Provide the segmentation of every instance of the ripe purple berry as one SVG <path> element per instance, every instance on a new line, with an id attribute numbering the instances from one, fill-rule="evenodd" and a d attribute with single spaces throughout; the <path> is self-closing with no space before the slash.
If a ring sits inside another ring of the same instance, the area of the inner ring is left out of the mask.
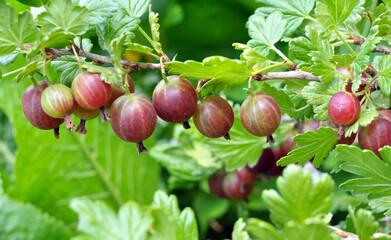
<path id="1" fill-rule="evenodd" d="M 187 79 L 176 76 L 167 76 L 168 82 L 165 82 L 165 80 L 161 80 L 156 87 L 153 93 L 153 104 L 158 116 L 162 119 L 168 122 L 177 123 L 183 123 L 184 129 L 191 128 L 187 121 L 192 117 L 196 110 L 197 106 L 197 95 L 194 87 Z"/>
<path id="2" fill-rule="evenodd" d="M 152 135 L 156 127 L 157 121 L 157 116 L 152 104 L 145 96 L 135 93 L 122 96 L 115 100 L 111 107 L 111 125 L 113 130 L 118 137 L 125 141 L 137 143 L 137 149 L 139 154 L 142 152 L 146 154 L 147 150 L 143 145 L 142 141 L 143 141 Z"/>
<path id="3" fill-rule="evenodd" d="M 198 102 L 196 111 L 193 116 L 193 120 L 196 127 L 200 133 L 207 137 L 212 138 L 216 138 L 224 136 L 228 141 L 230 138 L 229 131 L 233 125 L 234 121 L 234 114 L 232 108 L 226 100 L 218 96 L 211 95 L 206 97 Z"/>

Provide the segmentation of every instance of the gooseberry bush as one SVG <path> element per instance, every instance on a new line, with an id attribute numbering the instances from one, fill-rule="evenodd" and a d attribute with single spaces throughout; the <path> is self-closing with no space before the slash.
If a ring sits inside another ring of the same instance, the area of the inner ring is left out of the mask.
<path id="1" fill-rule="evenodd" d="M 164 26 L 182 20 L 180 4 L 175 1 L 167 14 L 175 17 L 159 23 L 159 14 L 154 10 L 159 1 L 142 0 L 17 0 L 0 0 L 0 15 L 3 22 L 0 26 L 0 130 L 2 137 L 0 143 L 0 239 L 232 239 L 237 240 L 260 239 L 274 240 L 331 239 L 390 239 L 391 195 L 391 94 L 391 21 L 390 17 L 391 1 L 351 0 L 259 0 L 253 5 L 252 14 L 241 28 L 248 29 L 248 42 L 232 43 L 238 55 L 230 57 L 211 54 L 200 61 L 183 58 L 164 38 Z M 212 0 L 206 8 L 214 9 Z M 203 27 L 209 22 L 198 22 Z M 191 49 L 195 53 L 203 49 Z"/>

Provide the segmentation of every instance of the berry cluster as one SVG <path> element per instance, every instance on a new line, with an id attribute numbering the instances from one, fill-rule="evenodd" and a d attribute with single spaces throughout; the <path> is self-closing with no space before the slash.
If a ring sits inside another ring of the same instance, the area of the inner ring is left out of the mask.
<path id="1" fill-rule="evenodd" d="M 64 121 L 68 130 L 72 131 L 75 126 L 71 118 L 72 113 L 82 120 L 75 131 L 82 134 L 88 133 L 85 127 L 86 120 L 95 119 L 100 113 L 102 122 L 110 120 L 112 128 L 116 135 L 124 141 L 133 142 L 137 144 L 138 153 L 147 152 L 142 142 L 153 134 L 157 124 L 157 116 L 168 122 L 177 123 L 182 123 L 185 129 L 191 128 L 187 120 L 193 117 L 194 124 L 200 133 L 210 138 L 216 138 L 223 137 L 230 140 L 229 132 L 234 122 L 234 113 L 232 108 L 226 100 L 218 96 L 213 96 L 200 97 L 193 85 L 187 79 L 176 76 L 169 76 L 160 81 L 154 90 L 152 103 L 144 96 L 134 92 L 134 84 L 129 75 L 123 75 L 123 82 L 126 91 L 121 90 L 120 86 L 108 84 L 101 80 L 100 73 L 82 72 L 73 80 L 71 89 L 64 85 L 47 82 L 41 82 L 28 88 L 23 95 L 22 106 L 25 115 L 29 122 L 40 129 L 54 129 L 56 139 L 59 134 L 58 128 Z M 247 131 L 256 136 L 267 136 L 269 142 L 273 142 L 271 135 L 279 126 L 281 118 L 280 108 L 275 100 L 265 93 L 251 93 L 242 104 L 240 115 L 242 123 Z M 106 110 L 110 110 L 110 117 Z"/>
<path id="2" fill-rule="evenodd" d="M 391 111 L 386 109 L 380 109 L 378 117 L 371 122 L 368 126 L 359 128 L 358 135 L 358 142 L 363 149 L 368 149 L 374 152 L 379 158 L 380 156 L 379 149 L 387 145 L 391 145 Z M 360 115 L 360 100 L 352 93 L 350 87 L 349 91 L 338 92 L 332 96 L 328 106 L 328 113 L 331 120 L 334 124 L 339 125 L 341 129 L 356 122 Z M 339 144 L 352 144 L 357 134 L 352 134 L 349 138 L 345 138 L 343 132 L 339 134 Z M 359 90 L 359 92 L 364 90 Z"/>
<path id="3" fill-rule="evenodd" d="M 247 202 L 247 197 L 251 192 L 253 188 L 253 184 L 257 179 L 261 179 L 260 174 L 268 178 L 272 176 L 276 176 L 282 174 L 283 167 L 276 165 L 276 162 L 281 158 L 285 156 L 296 146 L 291 137 L 288 137 L 279 148 L 265 148 L 262 154 L 255 165 L 251 167 L 247 165 L 243 168 L 239 170 L 236 170 L 234 174 L 228 174 L 221 170 L 209 178 L 208 182 L 211 193 L 219 198 L 236 199 L 238 200 L 243 199 Z"/>

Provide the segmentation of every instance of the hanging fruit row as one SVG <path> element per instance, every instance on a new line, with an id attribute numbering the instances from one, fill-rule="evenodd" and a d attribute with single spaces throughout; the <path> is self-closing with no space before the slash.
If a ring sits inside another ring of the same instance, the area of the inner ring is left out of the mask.
<path id="1" fill-rule="evenodd" d="M 193 85 L 186 79 L 178 76 L 170 76 L 166 77 L 158 83 L 153 93 L 153 99 L 152 104 L 148 98 L 140 94 L 134 93 L 134 84 L 129 75 L 123 75 L 124 92 L 118 85 L 110 85 L 101 80 L 100 73 L 82 72 L 74 79 L 71 89 L 64 85 L 43 81 L 30 86 L 25 92 L 22 99 L 22 107 L 27 120 L 36 127 L 43 130 L 54 129 L 55 137 L 59 137 L 59 127 L 64 121 L 68 130 L 72 131 L 75 126 L 71 117 L 71 113 L 82 120 L 75 131 L 86 135 L 85 121 L 96 118 L 100 113 L 102 122 L 110 120 L 112 128 L 116 135 L 124 141 L 133 142 L 137 144 L 138 153 L 147 151 L 142 142 L 153 134 L 157 123 L 157 116 L 168 122 L 177 123 L 182 123 L 185 129 L 191 128 L 188 121 L 191 117 L 199 132 L 209 138 L 216 138 L 223 137 L 230 141 L 229 131 L 234 124 L 234 115 L 232 107 L 225 99 L 214 95 L 202 97 L 197 92 Z M 273 142 L 272 133 L 278 128 L 281 118 L 280 108 L 275 100 L 270 96 L 264 93 L 254 93 L 250 90 L 250 94 L 243 102 L 240 113 L 241 121 L 246 130 L 256 136 L 266 136 L 269 142 Z M 110 109 L 110 116 L 105 109 Z"/>

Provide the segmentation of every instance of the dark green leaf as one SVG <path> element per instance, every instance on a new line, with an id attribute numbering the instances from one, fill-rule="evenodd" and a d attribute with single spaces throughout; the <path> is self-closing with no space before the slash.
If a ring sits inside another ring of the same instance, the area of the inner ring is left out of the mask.
<path id="1" fill-rule="evenodd" d="M 27 5 L 35 7 L 41 7 L 42 5 L 47 4 L 49 0 L 17 0 L 20 2 Z"/>
<path id="2" fill-rule="evenodd" d="M 309 218 L 326 215 L 333 204 L 333 197 L 332 193 L 334 188 L 334 183 L 331 177 L 327 174 L 323 174 L 318 178 L 312 178 L 310 172 L 303 170 L 300 166 L 294 165 L 290 165 L 283 171 L 283 175 L 277 179 L 277 188 L 279 192 L 273 189 L 263 191 L 262 198 L 271 213 L 271 218 L 277 226 L 281 227 L 290 222 L 303 223 Z"/>
<path id="3" fill-rule="evenodd" d="M 15 52 L 15 50 L 19 51 L 27 49 L 22 45 L 26 44 L 30 44 L 38 40 L 40 35 L 32 16 L 30 12 L 26 11 L 21 13 L 16 16 L 13 8 L 4 0 L 0 0 L 0 18 L 3 22 L 0 26 L 0 56 L 7 55 Z"/>
<path id="4" fill-rule="evenodd" d="M 323 161 L 328 155 L 338 142 L 337 137 L 338 133 L 331 128 L 326 128 L 322 127 L 317 129 L 317 132 L 309 131 L 305 133 L 296 135 L 293 139 L 299 147 L 291 151 L 290 151 L 288 155 L 280 159 L 276 164 L 280 166 L 284 166 L 292 163 L 296 163 L 303 164 L 309 160 L 314 157 L 313 164 L 317 167 L 319 167 Z"/>
<path id="5" fill-rule="evenodd" d="M 66 34 L 82 35 L 87 30 L 89 25 L 88 23 L 89 13 L 87 8 L 79 6 L 75 3 L 71 1 L 55 0 L 51 0 L 50 3 L 46 7 L 47 12 L 42 12 L 37 18 L 38 22 L 42 27 L 42 31 L 44 34 L 48 34 L 55 30 L 60 29 Z"/>

